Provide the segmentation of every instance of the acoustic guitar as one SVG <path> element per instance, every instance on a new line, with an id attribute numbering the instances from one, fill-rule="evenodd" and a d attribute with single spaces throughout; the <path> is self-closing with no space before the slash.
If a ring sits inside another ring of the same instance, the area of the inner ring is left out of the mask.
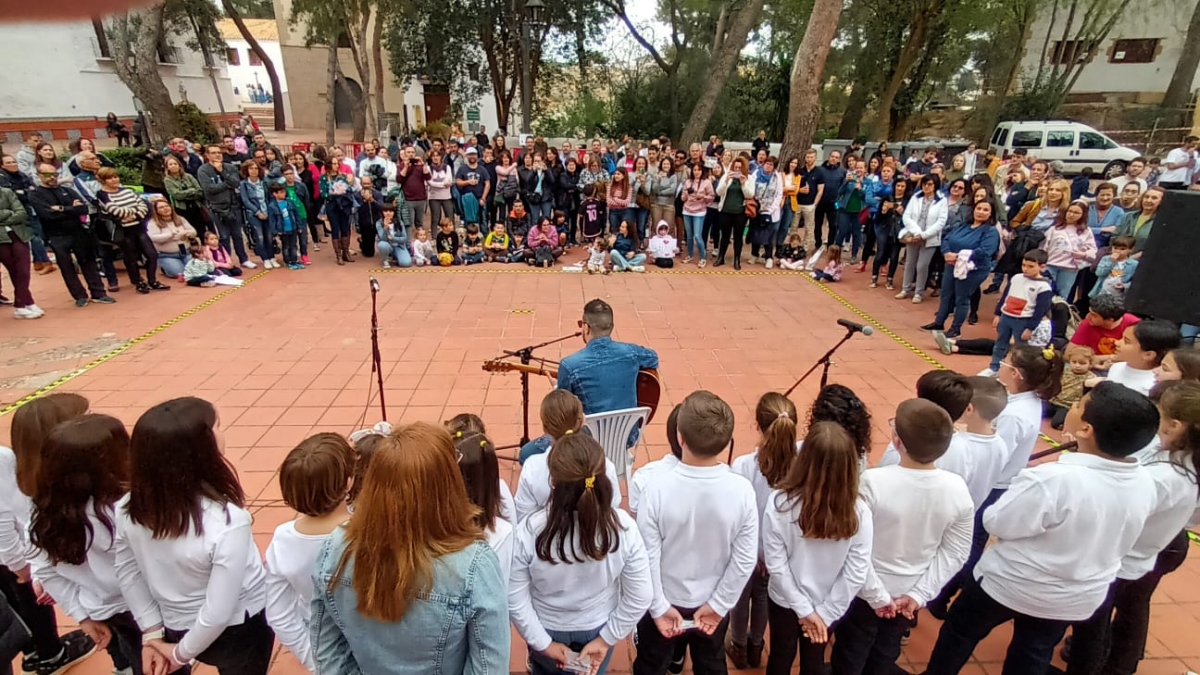
<path id="1" fill-rule="evenodd" d="M 646 407 L 651 410 L 647 423 L 653 419 L 660 401 L 662 391 L 661 383 L 656 370 L 652 369 L 643 369 L 638 372 L 636 380 L 636 386 L 637 406 Z M 538 363 L 524 364 L 517 362 L 491 360 L 484 362 L 482 367 L 485 372 L 519 372 L 541 376 L 557 377 L 557 370 Z"/>

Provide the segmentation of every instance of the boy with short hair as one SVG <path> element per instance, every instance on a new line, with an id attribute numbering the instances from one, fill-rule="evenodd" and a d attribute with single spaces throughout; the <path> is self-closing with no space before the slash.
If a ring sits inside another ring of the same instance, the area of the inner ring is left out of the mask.
<path id="1" fill-rule="evenodd" d="M 1134 237 L 1126 235 L 1112 237 L 1110 244 L 1110 253 L 1101 258 L 1097 266 L 1095 283 L 1089 294 L 1089 299 L 1094 300 L 1102 295 L 1108 295 L 1120 300 L 1123 305 L 1125 293 L 1131 283 L 1138 265 L 1138 260 L 1131 258 L 1136 241 Z"/>
<path id="2" fill-rule="evenodd" d="M 1146 445 L 1158 431 L 1158 410 L 1146 397 L 1117 383 L 1103 382 L 1070 410 L 1063 429 L 1079 442 L 1078 451 L 1062 455 L 1057 462 L 1030 467 L 1017 474 L 1005 495 L 985 511 L 982 524 L 997 540 L 982 557 L 947 616 L 932 653 L 925 675 L 952 675 L 960 672 L 978 643 L 997 626 L 1012 619 L 1015 625 L 1002 673 L 1016 675 L 1045 672 L 1068 624 L 1086 619 L 1101 605 L 1124 557 L 1131 550 L 1154 506 L 1154 482 L 1144 469 L 1128 458 Z"/>
<path id="3" fill-rule="evenodd" d="M 487 262 L 497 262 L 508 263 L 508 251 L 510 247 L 510 240 L 503 222 L 498 222 L 493 225 L 492 231 L 485 237 L 484 245 Z"/>
<path id="4" fill-rule="evenodd" d="M 1182 341 L 1179 329 L 1172 321 L 1152 319 L 1140 322 L 1126 329 L 1121 341 L 1117 344 L 1113 362 L 1108 371 L 1106 380 L 1124 385 L 1147 396 L 1156 382 L 1156 370 L 1167 353 L 1181 345 Z M 1106 378 L 1092 378 L 1086 382 L 1086 386 L 1093 386 Z"/>
<path id="5" fill-rule="evenodd" d="M 967 377 L 956 372 L 948 370 L 932 370 L 922 375 L 918 380 L 916 386 L 916 394 L 918 399 L 930 401 L 946 411 L 953 423 L 957 423 L 970 405 L 972 398 L 972 390 Z M 937 459 L 937 467 L 960 476 L 969 482 L 970 468 L 962 447 L 952 439 L 950 447 Z M 901 455 L 894 443 L 890 442 L 877 466 L 881 467 L 899 464 L 901 460 Z"/>
<path id="6" fill-rule="evenodd" d="M 1008 352 L 1011 340 L 1021 344 L 1028 342 L 1039 324 L 1050 310 L 1053 296 L 1052 285 L 1043 275 L 1048 256 L 1043 249 L 1034 249 L 1025 253 L 1022 259 L 1022 273 L 1011 278 L 997 305 L 993 326 L 998 331 L 989 368 L 978 374 L 982 376 L 995 377 L 1002 361 Z"/>
<path id="7" fill-rule="evenodd" d="M 679 640 L 686 641 L 690 650 L 696 675 L 727 675 L 724 643 L 728 612 L 737 603 L 758 559 L 758 518 L 754 491 L 749 481 L 733 472 L 720 460 L 732 437 L 735 419 L 730 406 L 709 391 L 695 391 L 681 403 L 678 421 L 678 437 L 683 450 L 679 466 L 650 480 L 640 498 L 638 523 L 649 555 L 654 594 L 650 610 L 637 626 L 638 648 L 633 667 L 634 675 L 664 675 Z M 684 620 L 696 622 L 694 628 L 684 628 Z"/>
<path id="8" fill-rule="evenodd" d="M 974 510 L 971 496 L 963 479 L 934 465 L 950 446 L 955 431 L 950 415 L 934 402 L 913 398 L 899 404 L 893 426 L 893 443 L 901 457 L 898 465 L 870 469 L 862 474 L 859 494 L 871 509 L 873 526 L 872 568 L 862 589 L 835 630 L 836 638 L 831 659 L 834 672 L 840 675 L 890 673 L 901 651 L 901 637 L 914 623 L 916 612 L 931 599 L 965 562 L 971 545 Z"/>
<path id="9" fill-rule="evenodd" d="M 273 239 L 275 235 L 280 236 L 284 263 L 291 270 L 304 269 L 300 259 L 299 244 L 299 230 L 304 226 L 293 202 L 289 200 L 287 185 L 281 182 L 273 185 L 271 191 L 273 199 L 267 202 L 267 211 L 269 230 L 267 236 Z M 273 257 L 269 262 L 274 266 Z M 263 244 L 268 247 L 274 244 Z"/>

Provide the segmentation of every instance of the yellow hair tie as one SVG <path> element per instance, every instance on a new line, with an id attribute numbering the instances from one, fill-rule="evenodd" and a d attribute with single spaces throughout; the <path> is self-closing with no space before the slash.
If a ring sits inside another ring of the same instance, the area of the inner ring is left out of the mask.
<path id="1" fill-rule="evenodd" d="M 460 439 L 464 436 L 463 435 L 462 431 L 458 431 L 456 432 L 455 433 L 455 438 Z"/>
<path id="2" fill-rule="evenodd" d="M 564 435 L 572 435 L 574 432 L 574 430 L 569 429 L 564 432 Z"/>
<path id="3" fill-rule="evenodd" d="M 594 488 L 596 478 L 594 475 L 586 478 L 584 482 L 585 489 L 589 490 Z"/>
<path id="4" fill-rule="evenodd" d="M 1049 361 L 1053 360 L 1056 354 L 1056 353 L 1053 347 L 1047 347 L 1041 352 L 1044 358 Z"/>
<path id="5" fill-rule="evenodd" d="M 480 443 L 480 447 L 486 449 L 487 445 L 487 441 L 485 440 L 481 440 Z"/>

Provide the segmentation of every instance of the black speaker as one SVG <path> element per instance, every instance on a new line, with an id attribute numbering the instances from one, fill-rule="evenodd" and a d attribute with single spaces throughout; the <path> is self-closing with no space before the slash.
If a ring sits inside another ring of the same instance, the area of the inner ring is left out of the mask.
<path id="1" fill-rule="evenodd" d="M 1125 301 L 1127 312 L 1200 326 L 1200 192 L 1168 190 L 1156 216 Z"/>

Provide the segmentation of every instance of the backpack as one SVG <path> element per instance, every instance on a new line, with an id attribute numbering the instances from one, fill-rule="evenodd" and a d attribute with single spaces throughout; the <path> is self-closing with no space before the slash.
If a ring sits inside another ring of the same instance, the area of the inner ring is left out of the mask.
<path id="1" fill-rule="evenodd" d="M 553 252 L 549 246 L 541 246 L 536 249 L 534 261 L 536 267 L 551 267 L 554 263 L 554 257 Z"/>

